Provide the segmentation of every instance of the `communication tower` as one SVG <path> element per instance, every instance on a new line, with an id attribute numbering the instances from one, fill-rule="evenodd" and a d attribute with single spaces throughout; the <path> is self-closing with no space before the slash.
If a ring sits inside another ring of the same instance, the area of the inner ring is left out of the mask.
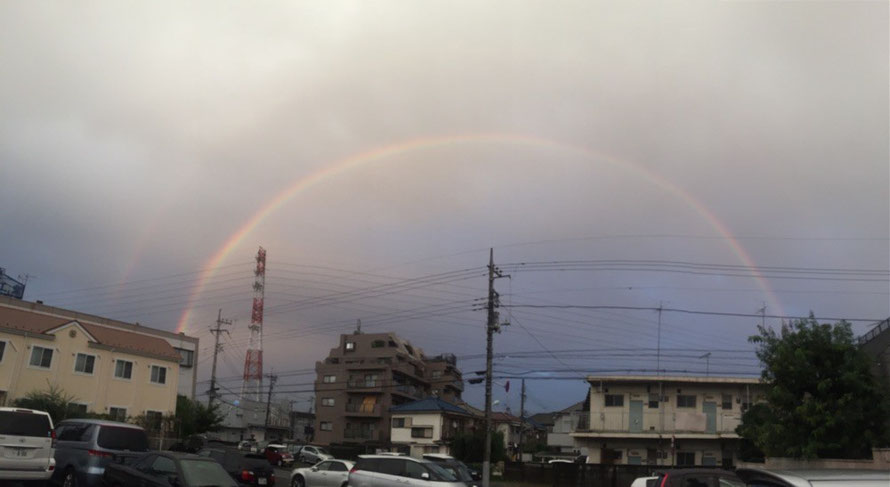
<path id="1" fill-rule="evenodd" d="M 253 286 L 254 292 L 251 314 L 250 335 L 245 360 L 241 395 L 242 403 L 247 399 L 257 402 L 261 401 L 263 374 L 263 362 L 262 353 L 263 335 L 262 326 L 263 322 L 266 251 L 260 246 L 256 256 L 255 281 Z"/>

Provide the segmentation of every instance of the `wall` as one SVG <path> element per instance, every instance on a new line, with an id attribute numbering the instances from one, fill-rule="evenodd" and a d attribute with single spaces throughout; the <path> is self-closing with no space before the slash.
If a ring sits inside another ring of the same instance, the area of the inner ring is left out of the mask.
<path id="1" fill-rule="evenodd" d="M 441 438 L 442 426 L 442 415 L 438 413 L 425 413 L 403 414 L 394 413 L 392 418 L 411 418 L 412 423 L 411 427 L 401 428 L 391 427 L 391 441 L 394 443 L 412 443 L 432 445 Z M 418 427 L 427 427 L 431 425 L 433 429 L 431 438 L 413 438 L 411 435 L 411 428 Z"/>

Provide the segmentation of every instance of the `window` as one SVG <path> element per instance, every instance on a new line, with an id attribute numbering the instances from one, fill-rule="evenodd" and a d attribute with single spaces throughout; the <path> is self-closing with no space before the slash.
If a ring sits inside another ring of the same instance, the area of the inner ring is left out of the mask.
<path id="1" fill-rule="evenodd" d="M 619 394 L 605 394 L 605 407 L 623 407 L 623 395 Z"/>
<path id="2" fill-rule="evenodd" d="M 348 470 L 344 464 L 340 462 L 330 462 L 330 465 L 328 469 L 329 471 L 338 472 L 347 472 Z"/>
<path id="3" fill-rule="evenodd" d="M 336 376 L 334 375 L 326 375 L 324 376 L 323 377 L 323 383 L 335 383 L 336 381 Z"/>
<path id="4" fill-rule="evenodd" d="M 431 378 L 434 379 L 438 379 L 442 377 L 442 371 L 438 370 L 435 370 L 431 372 Z"/>
<path id="5" fill-rule="evenodd" d="M 332 431 L 332 424 L 333 423 L 324 421 L 320 423 L 320 429 L 323 431 Z"/>
<path id="6" fill-rule="evenodd" d="M 402 418 L 393 418 L 392 423 L 394 428 L 406 428 L 411 426 L 412 422 L 412 418 L 408 417 L 409 418 L 400 417 Z"/>
<path id="7" fill-rule="evenodd" d="M 192 367 L 194 364 L 194 351 L 192 350 L 183 349 L 179 348 L 175 348 L 176 351 L 179 352 L 181 358 L 180 361 L 180 367 Z"/>
<path id="8" fill-rule="evenodd" d="M 124 360 L 115 360 L 115 368 L 114 377 L 128 380 L 131 379 L 132 375 L 133 362 Z"/>
<path id="9" fill-rule="evenodd" d="M 393 348 L 397 347 L 397 345 L 395 341 L 391 340 L 388 342 L 388 346 L 391 348 Z"/>
<path id="10" fill-rule="evenodd" d="M 677 466 L 691 466 L 695 465 L 695 452 L 683 452 L 681 451 L 676 453 L 677 459 Z"/>
<path id="11" fill-rule="evenodd" d="M 85 415 L 88 409 L 88 405 L 80 403 L 69 403 L 69 411 L 77 415 Z"/>
<path id="12" fill-rule="evenodd" d="M 696 408 L 696 396 L 692 395 L 677 395 L 677 408 Z"/>
<path id="13" fill-rule="evenodd" d="M 346 342 L 345 345 L 345 350 L 348 351 L 354 351 L 355 349 L 355 342 Z"/>
<path id="14" fill-rule="evenodd" d="M 423 473 L 428 473 L 424 467 L 420 464 L 416 462 L 410 461 L 406 461 L 404 468 L 404 476 L 411 478 L 417 479 L 421 479 Z"/>
<path id="15" fill-rule="evenodd" d="M 382 340 L 376 340 L 372 342 L 371 347 L 374 348 L 382 348 L 385 346 L 385 342 Z"/>
<path id="16" fill-rule="evenodd" d="M 33 345 L 30 360 L 30 365 L 34 367 L 45 368 L 50 368 L 53 354 L 53 350 L 51 349 Z"/>
<path id="17" fill-rule="evenodd" d="M 5 352 L 6 341 L 0 341 L 0 362 L 2 362 Z"/>
<path id="18" fill-rule="evenodd" d="M 331 407 L 335 405 L 335 401 L 334 398 L 322 398 L 322 405 L 324 406 Z"/>
<path id="19" fill-rule="evenodd" d="M 433 430 L 431 427 L 413 427 L 411 430 L 411 438 L 432 438 L 432 434 Z"/>
<path id="20" fill-rule="evenodd" d="M 732 395 L 730 394 L 722 394 L 722 409 L 727 410 L 731 410 L 732 408 Z"/>
<path id="21" fill-rule="evenodd" d="M 648 405 L 649 409 L 657 409 L 659 406 L 659 398 L 658 394 L 649 394 Z"/>
<path id="22" fill-rule="evenodd" d="M 166 384 L 166 372 L 167 368 L 162 366 L 152 365 L 151 368 L 151 373 L 150 382 L 157 384 Z"/>
<path id="23" fill-rule="evenodd" d="M 109 407 L 109 415 L 113 420 L 118 421 L 125 421 L 127 417 L 127 409 L 120 407 Z"/>
<path id="24" fill-rule="evenodd" d="M 87 374 L 92 375 L 94 370 L 95 356 L 81 353 L 77 353 L 76 355 L 74 371 L 78 373 Z"/>

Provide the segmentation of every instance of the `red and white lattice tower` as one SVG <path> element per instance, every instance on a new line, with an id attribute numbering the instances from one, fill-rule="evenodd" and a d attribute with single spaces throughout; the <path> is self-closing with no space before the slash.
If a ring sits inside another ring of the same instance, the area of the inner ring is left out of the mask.
<path id="1" fill-rule="evenodd" d="M 245 358 L 241 396 L 242 400 L 246 399 L 261 402 L 263 375 L 262 341 L 263 336 L 262 327 L 263 321 L 266 250 L 260 247 L 256 256 L 255 282 L 253 286 L 254 290 L 254 296 L 252 306 L 249 343 Z"/>

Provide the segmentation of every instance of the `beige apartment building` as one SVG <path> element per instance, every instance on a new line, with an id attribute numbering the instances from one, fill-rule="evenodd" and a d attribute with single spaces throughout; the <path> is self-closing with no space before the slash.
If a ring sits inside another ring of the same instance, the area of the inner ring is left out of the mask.
<path id="1" fill-rule="evenodd" d="M 664 466 L 731 466 L 735 464 L 739 437 L 735 431 L 745 410 L 760 398 L 760 382 L 755 378 L 674 376 L 590 376 L 590 414 L 585 429 L 578 429 L 572 435 L 581 454 L 588 455 L 588 463 L 653 465 Z"/>
<path id="2" fill-rule="evenodd" d="M 84 412 L 106 413 L 122 419 L 142 415 L 158 417 L 175 413 L 182 355 L 164 339 L 41 311 L 37 305 L 30 309 L 27 302 L 20 302 L 13 306 L 0 302 L 0 406 L 34 391 L 44 391 L 54 386 L 75 397 L 72 402 L 80 406 Z"/>
<path id="3" fill-rule="evenodd" d="M 315 383 L 316 407 L 315 442 L 322 444 L 360 443 L 381 446 L 390 444 L 390 407 L 434 396 L 453 403 L 460 400 L 463 389 L 462 377 L 453 354 L 427 358 L 421 349 L 413 346 L 393 333 L 380 333 L 368 334 L 357 332 L 340 336 L 338 347 L 331 349 L 327 359 L 316 363 L 317 378 Z"/>

